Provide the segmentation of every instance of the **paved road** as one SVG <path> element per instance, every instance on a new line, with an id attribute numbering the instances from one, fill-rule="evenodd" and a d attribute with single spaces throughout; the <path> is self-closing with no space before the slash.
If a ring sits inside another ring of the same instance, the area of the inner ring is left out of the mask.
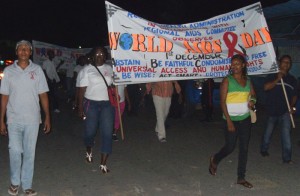
<path id="1" fill-rule="evenodd" d="M 211 176 L 208 172 L 208 160 L 211 154 L 220 149 L 224 142 L 220 114 L 215 114 L 215 122 L 205 123 L 200 123 L 201 111 L 197 111 L 192 117 L 184 119 L 170 119 L 168 122 L 170 126 L 167 131 L 167 143 L 159 143 L 154 133 L 155 115 L 153 110 L 140 109 L 138 116 L 124 116 L 125 140 L 113 143 L 113 153 L 109 159 L 108 165 L 111 171 L 108 175 L 101 174 L 98 168 L 99 156 L 95 156 L 95 162 L 91 165 L 84 162 L 85 151 L 82 140 L 82 134 L 83 124 L 72 111 L 70 105 L 64 105 L 60 114 L 53 114 L 53 132 L 46 136 L 40 133 L 37 148 L 34 181 L 33 187 L 42 196 L 92 196 L 96 195 L 113 196 L 129 196 L 133 195 L 154 196 L 182 196 L 205 195 L 212 196 L 256 195 L 271 196 L 300 195 L 300 185 L 299 181 L 300 171 L 300 148 L 297 143 L 300 138 L 299 130 L 300 124 L 299 116 L 295 119 L 297 129 L 292 131 L 293 143 L 293 159 L 296 163 L 292 165 L 281 164 L 281 147 L 278 130 L 274 133 L 270 151 L 271 156 L 267 158 L 261 157 L 259 153 L 259 145 L 265 121 L 265 117 L 262 111 L 258 114 L 258 122 L 253 126 L 249 152 L 247 178 L 255 187 L 250 190 L 236 185 L 237 149 L 219 165 L 217 176 Z M 0 196 L 7 195 L 7 188 L 9 184 L 9 172 L 7 142 L 7 138 L 1 136 L 0 141 Z M 99 141 L 97 138 L 94 156 L 99 148 Z"/>

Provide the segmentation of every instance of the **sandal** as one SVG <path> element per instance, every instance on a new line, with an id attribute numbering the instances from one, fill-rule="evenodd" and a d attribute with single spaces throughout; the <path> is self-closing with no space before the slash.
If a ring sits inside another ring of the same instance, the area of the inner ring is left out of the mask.
<path id="1" fill-rule="evenodd" d="M 93 161 L 93 159 L 92 152 L 86 152 L 86 162 L 88 163 L 92 163 Z"/>
<path id="2" fill-rule="evenodd" d="M 103 174 L 107 174 L 106 173 L 110 172 L 110 171 L 107 167 L 106 165 L 100 165 L 99 167 Z"/>
<path id="3" fill-rule="evenodd" d="M 19 185 L 15 185 L 11 184 L 8 190 L 9 195 L 14 195 L 12 196 L 18 195 L 19 187 Z"/>
<path id="4" fill-rule="evenodd" d="M 254 186 L 252 184 L 247 181 L 243 179 L 244 180 L 239 180 L 238 179 L 237 184 L 239 184 L 247 188 L 251 188 Z"/>
<path id="5" fill-rule="evenodd" d="M 217 171 L 217 166 L 214 162 L 214 156 L 211 156 L 210 159 L 209 171 L 211 175 L 215 176 Z"/>
<path id="6" fill-rule="evenodd" d="M 37 195 L 37 192 L 35 190 L 31 189 L 26 189 L 24 192 L 25 196 L 33 196 Z"/>

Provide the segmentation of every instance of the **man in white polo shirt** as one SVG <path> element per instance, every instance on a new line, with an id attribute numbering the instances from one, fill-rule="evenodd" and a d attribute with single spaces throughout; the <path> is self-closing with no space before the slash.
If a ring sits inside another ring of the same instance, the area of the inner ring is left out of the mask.
<path id="1" fill-rule="evenodd" d="M 25 195 L 36 195 L 37 193 L 32 188 L 32 183 L 34 168 L 35 151 L 39 128 L 41 121 L 40 106 L 39 102 L 40 102 L 45 113 L 44 130 L 45 133 L 50 132 L 50 121 L 48 95 L 47 94 L 48 88 L 45 76 L 40 66 L 35 64 L 29 59 L 32 53 L 32 46 L 30 42 L 23 40 L 16 44 L 16 54 L 18 58 L 15 62 L 4 70 L 4 76 L 2 80 L 0 91 L 1 95 L 1 113 L 0 130 L 2 135 L 9 135 L 9 141 L 10 175 L 11 184 L 8 190 L 9 195 L 18 195 L 19 187 L 21 186 Z M 5 112 L 7 117 L 7 128 L 5 122 Z"/>

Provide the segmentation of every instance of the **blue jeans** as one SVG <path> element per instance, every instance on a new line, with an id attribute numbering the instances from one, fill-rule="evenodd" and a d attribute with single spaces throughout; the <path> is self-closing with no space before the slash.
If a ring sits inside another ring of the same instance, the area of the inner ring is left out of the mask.
<path id="1" fill-rule="evenodd" d="M 284 162 L 290 161 L 291 160 L 292 148 L 290 135 L 291 127 L 291 122 L 290 115 L 288 112 L 280 116 L 269 116 L 267 122 L 267 126 L 264 133 L 262 140 L 261 149 L 262 153 L 268 151 L 269 146 L 271 137 L 274 129 L 278 122 L 281 126 L 281 133 L 282 153 L 282 158 Z"/>
<path id="2" fill-rule="evenodd" d="M 86 116 L 85 123 L 84 142 L 86 147 L 93 147 L 94 145 L 94 139 L 96 135 L 98 127 L 99 129 L 100 127 L 101 145 L 101 153 L 108 154 L 112 153 L 112 137 L 114 121 L 114 107 L 112 106 L 111 105 L 109 101 L 96 101 L 85 99 L 84 102 L 84 112 Z"/>
<path id="3" fill-rule="evenodd" d="M 225 158 L 227 156 L 232 153 L 235 148 L 238 137 L 239 139 L 239 147 L 238 164 L 238 168 L 237 172 L 238 176 L 238 179 L 241 180 L 245 178 L 246 169 L 248 153 L 248 148 L 251 132 L 251 122 L 249 116 L 247 119 L 240 121 L 233 121 L 236 131 L 234 132 L 229 132 L 227 127 L 227 123 L 225 120 L 225 127 L 224 131 L 225 137 L 225 144 L 221 150 L 216 154 L 214 156 L 214 163 L 219 164 L 221 160 Z"/>
<path id="4" fill-rule="evenodd" d="M 10 167 L 11 184 L 16 185 L 22 185 L 23 190 L 32 188 L 32 182 L 34 170 L 35 151 L 39 128 L 39 124 L 33 124 L 27 125 L 15 123 L 10 123 L 12 124 L 8 124 L 9 147 Z"/>

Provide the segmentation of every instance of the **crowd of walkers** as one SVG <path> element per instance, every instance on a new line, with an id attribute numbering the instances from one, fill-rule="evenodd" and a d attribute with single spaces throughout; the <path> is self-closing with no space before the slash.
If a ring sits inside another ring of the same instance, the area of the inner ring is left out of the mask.
<path id="1" fill-rule="evenodd" d="M 107 50 L 103 47 L 95 47 L 87 54 L 78 58 L 77 65 L 70 69 L 66 76 L 67 103 L 73 103 L 73 109 L 77 111 L 80 118 L 84 120 L 84 136 L 83 141 L 86 153 L 85 158 L 86 163 L 92 163 L 94 154 L 99 152 L 101 159 L 98 167 L 103 174 L 110 172 L 108 165 L 108 159 L 112 151 L 113 141 L 118 141 L 118 135 L 120 131 L 120 118 L 126 109 L 129 115 L 137 115 L 139 107 L 146 104 L 146 108 L 153 100 L 156 116 L 156 124 L 153 129 L 159 142 L 167 142 L 166 120 L 169 115 L 176 118 L 184 116 L 183 112 L 180 108 L 189 103 L 188 99 L 185 95 L 188 88 L 181 81 L 167 81 L 142 84 L 118 85 L 119 108 L 111 105 L 107 91 L 107 87 L 113 84 L 113 68 L 107 61 Z M 9 135 L 10 183 L 8 190 L 9 195 L 18 195 L 20 187 L 27 196 L 38 194 L 32 187 L 36 143 L 41 120 L 40 103 L 44 113 L 43 129 L 45 134 L 51 132 L 50 112 L 59 113 L 58 94 L 58 86 L 60 78 L 57 71 L 64 61 L 55 62 L 55 53 L 51 50 L 47 51 L 48 58 L 41 66 L 34 64 L 30 59 L 32 52 L 32 46 L 29 41 L 23 40 L 16 44 L 17 59 L 12 66 L 5 68 L 0 90 L 1 96 L 1 115 L 0 130 L 2 135 Z M 220 86 L 220 105 L 223 115 L 225 144 L 219 151 L 211 156 L 209 160 L 209 173 L 216 176 L 218 167 L 223 159 L 233 152 L 237 142 L 239 139 L 239 150 L 237 174 L 237 183 L 248 188 L 253 188 L 252 184 L 245 179 L 248 153 L 248 148 L 251 132 L 251 112 L 254 108 L 256 103 L 256 95 L 251 80 L 247 75 L 247 63 L 244 56 L 239 53 L 231 57 L 231 64 L 228 76 L 223 79 Z M 283 55 L 279 60 L 278 73 L 268 75 L 264 87 L 266 94 L 266 111 L 268 115 L 268 119 L 262 140 L 260 152 L 262 156 L 269 156 L 268 150 L 272 133 L 276 125 L 280 125 L 282 145 L 282 161 L 286 164 L 292 164 L 290 130 L 291 132 L 291 116 L 296 112 L 297 88 L 297 80 L 289 72 L 293 62 L 289 55 Z M 205 112 L 205 121 L 210 122 L 213 118 L 213 99 L 214 79 L 206 79 L 203 84 L 203 94 L 202 105 Z M 94 150 L 96 135 L 100 137 L 100 150 Z M 285 104 L 287 98 L 289 105 Z M 284 92 L 282 86 L 286 87 Z"/>

